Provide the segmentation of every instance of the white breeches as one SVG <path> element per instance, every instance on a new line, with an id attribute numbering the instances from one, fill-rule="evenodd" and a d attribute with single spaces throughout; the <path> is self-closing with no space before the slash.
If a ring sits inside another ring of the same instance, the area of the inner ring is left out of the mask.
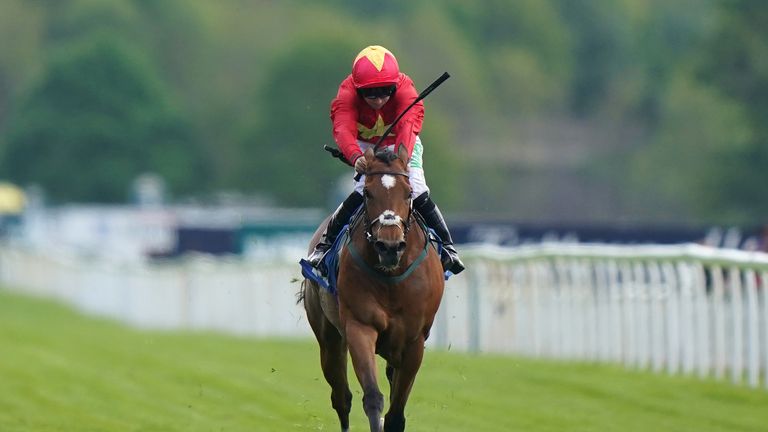
<path id="1" fill-rule="evenodd" d="M 423 167 L 423 147 L 419 138 L 417 135 L 414 148 L 408 168 L 409 179 L 412 190 L 412 197 L 415 198 L 425 192 L 430 192 L 426 182 Z M 355 185 L 355 191 L 361 194 L 364 186 L 365 176 L 361 176 L 360 180 Z M 374 147 L 374 144 L 358 140 L 358 144 L 363 152 L 370 148 Z M 394 152 L 394 144 L 386 147 L 390 150 Z"/>

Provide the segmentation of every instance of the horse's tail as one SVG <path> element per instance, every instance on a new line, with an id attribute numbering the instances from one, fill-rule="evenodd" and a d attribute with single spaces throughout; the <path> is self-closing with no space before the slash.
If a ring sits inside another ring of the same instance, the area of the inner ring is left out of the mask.
<path id="1" fill-rule="evenodd" d="M 301 283 L 299 291 L 295 294 L 297 299 L 296 304 L 300 304 L 304 302 L 305 298 L 305 292 L 308 287 L 308 279 L 304 279 Z"/>

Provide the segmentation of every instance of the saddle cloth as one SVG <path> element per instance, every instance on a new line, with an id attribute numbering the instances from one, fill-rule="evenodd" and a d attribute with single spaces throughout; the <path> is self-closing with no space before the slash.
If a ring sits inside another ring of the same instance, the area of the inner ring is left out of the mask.
<path id="1" fill-rule="evenodd" d="M 342 229 L 331 247 L 326 253 L 323 258 L 322 263 L 328 274 L 324 275 L 317 269 L 310 264 L 307 260 L 302 258 L 299 262 L 301 267 L 302 275 L 306 278 L 315 282 L 333 295 L 337 294 L 336 283 L 338 275 L 338 267 L 340 254 L 342 247 L 347 241 L 349 237 L 349 225 L 345 225 Z"/>

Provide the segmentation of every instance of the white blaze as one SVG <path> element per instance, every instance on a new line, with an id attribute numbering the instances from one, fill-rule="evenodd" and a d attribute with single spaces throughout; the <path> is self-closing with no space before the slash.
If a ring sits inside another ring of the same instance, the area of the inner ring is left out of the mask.
<path id="1" fill-rule="evenodd" d="M 396 181 L 394 176 L 390 175 L 383 175 L 381 178 L 382 185 L 387 189 L 390 189 L 395 186 Z"/>

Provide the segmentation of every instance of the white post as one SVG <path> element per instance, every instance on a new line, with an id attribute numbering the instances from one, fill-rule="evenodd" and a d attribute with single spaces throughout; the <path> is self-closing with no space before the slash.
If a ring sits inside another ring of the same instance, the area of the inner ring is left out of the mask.
<path id="1" fill-rule="evenodd" d="M 599 277 L 597 274 L 597 262 L 585 260 L 582 269 L 585 296 L 585 300 L 587 308 L 586 333 L 587 348 L 586 359 L 592 361 L 596 361 L 600 359 L 599 327 L 600 323 L 599 315 L 600 311 L 600 302 L 598 282 Z"/>
<path id="2" fill-rule="evenodd" d="M 743 366 L 744 335 L 743 328 L 743 312 L 741 274 L 740 270 L 734 266 L 729 269 L 728 286 L 730 295 L 731 307 L 732 333 L 731 337 L 733 342 L 731 356 L 731 379 L 733 383 L 737 384 L 741 383 L 742 378 Z"/>
<path id="3" fill-rule="evenodd" d="M 724 293 L 724 271 L 721 267 L 716 265 L 711 267 L 712 293 L 712 307 L 714 338 L 713 349 L 714 371 L 716 378 L 720 379 L 724 378 L 727 363 L 726 346 L 726 327 Z"/>
<path id="4" fill-rule="evenodd" d="M 693 314 L 693 277 L 690 264 L 682 261 L 677 263 L 680 291 L 680 336 L 683 372 L 690 375 L 694 369 L 695 338 Z"/>
<path id="5" fill-rule="evenodd" d="M 623 361 L 626 366 L 636 366 L 636 347 L 635 332 L 636 318 L 634 312 L 635 294 L 634 280 L 631 269 L 631 264 L 625 262 L 620 263 L 621 286 L 623 303 L 622 312 L 622 319 L 624 355 Z"/>
<path id="6" fill-rule="evenodd" d="M 746 305 L 747 361 L 747 382 L 752 387 L 759 387 L 760 368 L 759 359 L 760 354 L 759 331 L 758 301 L 757 294 L 757 274 L 752 270 L 744 270 L 745 281 Z"/>
<path id="7" fill-rule="evenodd" d="M 760 273 L 760 291 L 762 298 L 762 311 L 761 315 L 763 319 L 763 362 L 762 360 L 763 369 L 764 388 L 768 389 L 768 272 L 764 271 Z"/>
<path id="8" fill-rule="evenodd" d="M 542 342 L 540 355 L 547 357 L 551 357 L 555 355 L 559 330 L 555 318 L 557 311 L 556 304 L 557 288 L 555 285 L 555 271 L 552 263 L 545 259 L 540 261 L 538 267 L 540 275 L 539 287 L 540 293 L 539 297 L 540 305 L 541 319 L 538 321 L 541 326 Z"/>
<path id="9" fill-rule="evenodd" d="M 659 372 L 663 369 L 665 357 L 665 342 L 664 331 L 665 325 L 664 302 L 668 295 L 661 278 L 661 267 L 659 262 L 655 261 L 648 264 L 650 291 L 649 290 L 650 301 L 650 317 L 652 333 L 651 335 L 652 367 L 654 372 Z"/>
<path id="10" fill-rule="evenodd" d="M 650 323 L 648 311 L 649 303 L 649 283 L 644 262 L 634 262 L 633 269 L 633 273 L 635 300 L 635 342 L 637 346 L 636 357 L 637 357 L 636 364 L 640 369 L 647 369 L 650 362 L 650 350 L 649 346 L 650 334 Z"/>
<path id="11" fill-rule="evenodd" d="M 571 292 L 571 283 L 569 277 L 570 262 L 563 258 L 559 258 L 556 262 L 558 284 L 557 301 L 559 332 L 557 343 L 558 345 L 558 358 L 569 358 L 571 354 L 570 347 L 573 342 L 570 330 L 572 329 L 570 300 Z"/>
<path id="12" fill-rule="evenodd" d="M 597 326 L 598 360 L 605 361 L 611 360 L 611 325 L 610 290 L 610 280 L 608 272 L 608 264 L 603 260 L 596 263 L 596 267 L 597 277 L 596 281 L 597 299 Z"/>
<path id="13" fill-rule="evenodd" d="M 667 372 L 673 375 L 678 372 L 680 364 L 680 344 L 679 289 L 676 272 L 673 263 L 666 262 L 662 265 L 664 278 L 668 293 L 666 308 L 666 314 L 668 326 L 667 329 Z"/>
<path id="14" fill-rule="evenodd" d="M 696 263 L 693 268 L 694 274 L 694 295 L 696 320 L 695 328 L 697 337 L 696 346 L 697 348 L 695 356 L 697 360 L 697 370 L 699 378 L 705 378 L 708 374 L 711 367 L 711 338 L 710 315 L 708 312 L 707 289 L 706 279 L 702 263 Z"/>
<path id="15" fill-rule="evenodd" d="M 618 265 L 615 260 L 608 261 L 608 269 L 610 292 L 611 323 L 610 327 L 611 331 L 611 356 L 613 361 L 620 363 L 623 358 L 622 318 L 621 303 L 622 305 L 621 285 L 619 279 L 619 272 Z"/>

